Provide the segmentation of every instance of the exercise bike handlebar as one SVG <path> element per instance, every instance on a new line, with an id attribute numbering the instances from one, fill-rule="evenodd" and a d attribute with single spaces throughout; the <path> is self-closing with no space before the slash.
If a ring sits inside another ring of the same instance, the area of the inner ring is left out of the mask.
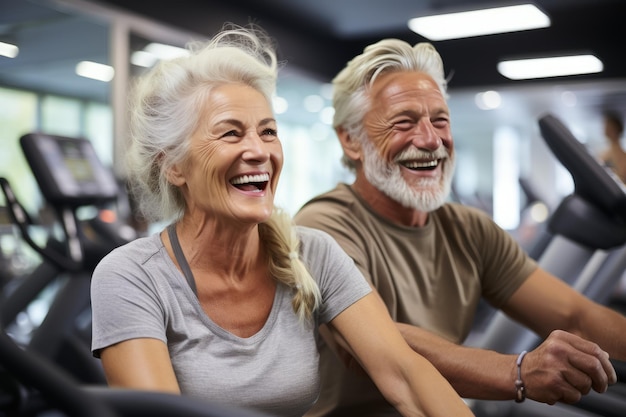
<path id="1" fill-rule="evenodd" d="M 71 255 L 70 257 L 48 246 L 43 247 L 36 243 L 30 235 L 28 228 L 34 224 L 24 207 L 18 200 L 9 182 L 6 178 L 0 177 L 0 187 L 5 197 L 7 209 L 12 221 L 18 228 L 24 241 L 39 254 L 49 261 L 63 270 L 72 271 L 79 271 L 82 267 L 82 254 L 78 240 L 78 231 L 74 216 L 66 214 L 62 216 L 63 228 L 65 235 L 66 233 L 68 248 Z"/>
<path id="2" fill-rule="evenodd" d="M 32 352 L 23 349 L 16 345 L 3 330 L 0 334 L 0 355 L 2 366 L 26 385 L 36 388 L 45 399 L 52 405 L 64 411 L 71 417 L 120 417 L 111 405 L 97 396 L 84 392 L 71 378 L 44 359 Z"/>
<path id="3" fill-rule="evenodd" d="M 3 330 L 0 334 L 0 364 L 18 379 L 22 384 L 35 388 L 47 402 L 65 413 L 70 417 L 142 417 L 148 415 L 154 417 L 271 417 L 267 414 L 242 408 L 228 407 L 174 394 L 98 386 L 80 385 L 54 365 L 34 352 L 18 347 Z"/>

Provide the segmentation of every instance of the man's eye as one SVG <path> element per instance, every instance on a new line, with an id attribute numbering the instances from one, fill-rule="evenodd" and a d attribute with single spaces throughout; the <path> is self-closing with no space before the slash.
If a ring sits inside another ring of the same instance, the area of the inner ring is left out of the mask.
<path id="1" fill-rule="evenodd" d="M 275 129 L 269 128 L 262 130 L 262 136 L 267 136 L 276 137 L 277 135 L 277 130 Z"/>
<path id="2" fill-rule="evenodd" d="M 401 120 L 394 123 L 394 126 L 399 129 L 409 129 L 413 126 L 413 122 L 411 120 L 405 119 L 407 120 Z"/>

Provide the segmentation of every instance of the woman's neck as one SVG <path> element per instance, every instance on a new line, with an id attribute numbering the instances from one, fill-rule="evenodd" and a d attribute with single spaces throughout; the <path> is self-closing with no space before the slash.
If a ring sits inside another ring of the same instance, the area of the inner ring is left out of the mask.
<path id="1" fill-rule="evenodd" d="M 183 218 L 176 226 L 177 235 L 184 254 L 192 270 L 196 270 L 225 276 L 238 277 L 246 277 L 249 270 L 257 268 L 265 261 L 265 257 L 261 250 L 258 229 L 258 225 L 235 227 L 217 221 L 191 222 Z"/>

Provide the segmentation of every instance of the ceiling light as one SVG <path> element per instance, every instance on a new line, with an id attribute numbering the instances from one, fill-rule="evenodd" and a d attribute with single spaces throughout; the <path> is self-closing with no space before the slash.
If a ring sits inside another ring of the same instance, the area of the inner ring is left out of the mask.
<path id="1" fill-rule="evenodd" d="M 499 72 L 506 77 L 514 80 L 553 77 L 602 72 L 603 68 L 603 63 L 596 57 L 592 55 L 577 55 L 575 56 L 566 56 L 542 58 L 514 60 L 500 62 L 497 67 Z"/>
<path id="2" fill-rule="evenodd" d="M 150 53 L 143 51 L 136 51 L 131 54 L 131 58 L 130 60 L 133 65 L 149 68 L 153 66 L 158 60 L 156 56 Z"/>
<path id="3" fill-rule="evenodd" d="M 513 6 L 469 11 L 421 17 L 409 20 L 408 25 L 411 30 L 433 41 L 461 38 L 541 28 L 550 26 L 550 18 L 531 3 Z"/>
<path id="4" fill-rule="evenodd" d="M 153 66 L 158 60 L 168 60 L 183 56 L 187 56 L 190 52 L 183 48 L 173 46 L 159 43 L 150 43 L 142 50 L 133 52 L 131 56 L 131 63 L 134 65 L 148 68 Z"/>
<path id="5" fill-rule="evenodd" d="M 4 56 L 10 58 L 14 58 L 18 55 L 19 51 L 19 48 L 15 45 L 8 43 L 0 42 L 0 56 Z"/>
<path id="6" fill-rule="evenodd" d="M 159 43 L 149 43 L 144 49 L 144 51 L 154 55 L 159 59 L 166 60 L 188 55 L 189 51 L 183 48 L 173 46 Z"/>
<path id="7" fill-rule="evenodd" d="M 90 61 L 82 61 L 77 64 L 76 69 L 76 74 L 84 77 L 106 82 L 112 81 L 114 74 L 114 70 L 111 66 Z"/>

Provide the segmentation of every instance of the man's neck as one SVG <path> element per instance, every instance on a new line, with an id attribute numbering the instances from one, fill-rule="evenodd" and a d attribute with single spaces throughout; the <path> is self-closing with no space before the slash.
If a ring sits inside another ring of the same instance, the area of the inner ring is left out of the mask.
<path id="1" fill-rule="evenodd" d="M 358 175 L 355 181 L 352 185 L 352 189 L 379 215 L 396 224 L 412 227 L 421 227 L 426 224 L 428 217 L 428 212 L 423 212 L 410 208 L 405 207 L 382 192 L 366 180 L 363 175 Z"/>

